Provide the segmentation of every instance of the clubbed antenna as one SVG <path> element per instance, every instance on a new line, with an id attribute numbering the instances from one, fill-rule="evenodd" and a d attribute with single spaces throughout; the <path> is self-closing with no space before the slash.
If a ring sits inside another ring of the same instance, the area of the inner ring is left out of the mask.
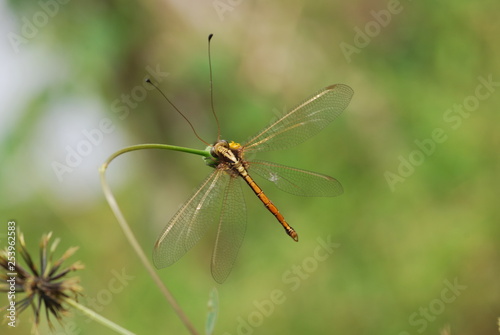
<path id="1" fill-rule="evenodd" d="M 214 34 L 209 34 L 208 39 L 208 54 L 209 66 L 210 86 L 210 91 L 211 109 L 215 119 L 217 126 L 217 140 L 220 140 L 220 134 L 221 136 L 220 129 L 220 124 L 216 113 L 215 112 L 214 106 L 213 91 L 213 79 L 212 74 L 211 53 L 211 46 L 210 48 L 211 40 Z"/>

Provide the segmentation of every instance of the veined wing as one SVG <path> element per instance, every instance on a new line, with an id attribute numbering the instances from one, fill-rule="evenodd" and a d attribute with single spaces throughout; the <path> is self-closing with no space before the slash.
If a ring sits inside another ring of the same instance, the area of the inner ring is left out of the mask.
<path id="1" fill-rule="evenodd" d="M 252 161 L 248 169 L 250 173 L 256 174 L 274 183 L 280 189 L 293 195 L 306 196 L 337 196 L 343 193 L 342 185 L 335 178 L 321 174 L 309 171 L 264 161 Z"/>
<path id="2" fill-rule="evenodd" d="M 210 224 L 216 221 L 220 213 L 220 209 L 223 193 L 227 186 L 230 178 L 229 175 L 220 170 L 215 170 L 201 185 L 198 189 L 187 202 L 183 204 L 164 229 L 155 244 L 153 255 L 153 262 L 157 268 L 163 268 L 173 264 L 185 254 L 189 249 L 193 247 L 206 232 Z"/>
<path id="3" fill-rule="evenodd" d="M 340 113 L 348 106 L 354 92 L 349 86 L 341 84 L 335 84 L 322 89 L 286 114 L 273 122 L 262 131 L 251 139 L 244 145 L 245 151 L 264 151 L 289 148 L 298 144 L 317 134 L 321 130 L 341 114 Z"/>
<path id="4" fill-rule="evenodd" d="M 218 229 L 215 247 L 213 252 L 211 268 L 213 277 L 218 283 L 223 283 L 229 274 L 236 259 L 246 231 L 246 209 L 244 197 L 241 186 L 241 178 L 230 178 L 229 182 L 227 185 L 223 201 L 223 205 Z"/>

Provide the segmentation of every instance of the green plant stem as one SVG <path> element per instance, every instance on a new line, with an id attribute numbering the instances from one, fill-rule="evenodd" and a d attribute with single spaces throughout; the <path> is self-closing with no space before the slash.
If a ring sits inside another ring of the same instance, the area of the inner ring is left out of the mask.
<path id="1" fill-rule="evenodd" d="M 119 156 L 125 153 L 137 150 L 150 149 L 162 149 L 178 151 L 200 155 L 208 158 L 212 156 L 208 151 L 161 144 L 142 144 L 128 147 L 120 150 L 111 155 L 99 169 L 102 187 L 104 194 L 126 237 L 155 283 L 191 334 L 195 335 L 199 334 L 171 293 L 163 283 L 144 252 L 123 215 L 107 183 L 105 176 L 105 172 L 110 163 Z"/>
<path id="2" fill-rule="evenodd" d="M 117 157 L 125 153 L 139 150 L 150 149 L 163 149 L 168 150 L 179 151 L 203 156 L 207 158 L 212 158 L 210 152 L 206 150 L 201 150 L 195 149 L 163 144 L 141 144 L 127 147 L 120 150 L 112 154 L 100 168 L 99 171 L 106 170 L 108 165 Z"/>
<path id="3" fill-rule="evenodd" d="M 83 313 L 88 316 L 95 321 L 115 331 L 120 334 L 129 335 L 135 335 L 135 334 L 120 326 L 98 314 L 94 311 L 78 303 L 74 300 L 70 298 L 63 297 L 64 302 L 79 310 Z"/>

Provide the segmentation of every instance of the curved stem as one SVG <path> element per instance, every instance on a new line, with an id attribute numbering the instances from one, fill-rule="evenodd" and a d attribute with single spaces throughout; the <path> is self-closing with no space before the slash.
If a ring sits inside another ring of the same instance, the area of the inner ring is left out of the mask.
<path id="1" fill-rule="evenodd" d="M 105 170 L 112 160 L 121 155 L 125 153 L 138 150 L 149 149 L 163 149 L 184 152 L 203 156 L 207 158 L 213 158 L 208 150 L 201 150 L 176 146 L 163 144 L 141 144 L 127 147 L 120 150 L 112 154 L 100 168 L 98 171 Z"/>
<path id="2" fill-rule="evenodd" d="M 99 170 L 102 188 L 107 201 L 119 223 L 126 237 L 155 283 L 191 334 L 198 335 L 197 331 L 171 293 L 163 283 L 139 244 L 122 213 L 107 183 L 105 176 L 105 172 L 109 164 L 117 157 L 125 153 L 137 150 L 148 149 L 164 149 L 178 151 L 200 155 L 207 157 L 212 157 L 208 151 L 161 144 L 142 144 L 128 147 L 120 150 L 111 155 L 101 166 Z"/>

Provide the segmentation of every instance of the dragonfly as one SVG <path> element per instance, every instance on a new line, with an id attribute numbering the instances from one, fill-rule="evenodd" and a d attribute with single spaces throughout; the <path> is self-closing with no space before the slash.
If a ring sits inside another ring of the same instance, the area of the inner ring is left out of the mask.
<path id="1" fill-rule="evenodd" d="M 180 208 L 164 228 L 154 245 L 153 261 L 158 270 L 174 264 L 204 236 L 210 226 L 218 222 L 215 244 L 211 261 L 211 273 L 216 282 L 223 283 L 228 276 L 235 262 L 246 231 L 246 208 L 242 186 L 245 182 L 294 241 L 298 241 L 298 235 L 274 204 L 254 180 L 252 176 L 257 175 L 271 182 L 281 190 L 299 196 L 314 196 L 333 197 L 343 193 L 343 189 L 339 181 L 327 175 L 260 160 L 246 160 L 249 154 L 281 149 L 288 149 L 301 143 L 314 136 L 339 116 L 348 105 L 353 95 L 353 91 L 349 86 L 342 84 L 335 84 L 320 90 L 282 116 L 273 121 L 244 144 L 219 139 L 208 148 L 210 155 L 206 162 L 213 170 L 184 204 Z"/>

